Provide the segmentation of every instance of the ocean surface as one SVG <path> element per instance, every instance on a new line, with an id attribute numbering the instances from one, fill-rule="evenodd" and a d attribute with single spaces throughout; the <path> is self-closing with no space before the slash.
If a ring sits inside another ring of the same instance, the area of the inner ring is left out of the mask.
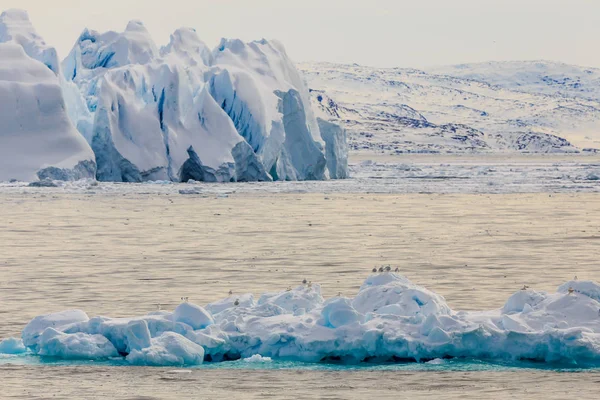
<path id="1" fill-rule="evenodd" d="M 290 184 L 286 186 L 246 185 L 93 185 L 35 189 L 16 184 L 0 186 L 0 338 L 19 335 L 25 324 L 36 315 L 73 308 L 84 309 L 89 315 L 134 316 L 161 308 L 173 309 L 183 296 L 201 305 L 227 296 L 228 291 L 260 293 L 282 289 L 306 279 L 322 284 L 323 296 L 354 295 L 373 267 L 389 263 L 414 282 L 442 294 L 454 310 L 481 310 L 501 307 L 507 298 L 525 284 L 539 290 L 551 291 L 574 276 L 600 281 L 600 182 L 587 178 L 598 166 L 588 160 L 519 161 L 519 174 L 509 178 L 509 164 L 486 165 L 460 160 L 460 164 L 405 164 L 423 171 L 433 167 L 455 172 L 444 179 L 432 174 L 413 179 L 397 172 L 411 169 L 380 163 L 378 169 L 368 162 L 357 168 L 358 177 L 345 183 Z M 190 369 L 128 367 L 117 361 L 99 363 L 44 360 L 30 356 L 0 356 L 0 398 L 107 398 L 130 399 L 232 398 L 237 399 L 288 398 L 496 398 L 500 399 L 529 398 L 562 399 L 567 397 L 596 398 L 600 387 L 600 373 L 594 369 L 574 369 L 568 366 L 521 363 L 492 363 L 479 360 L 456 360 L 435 364 L 357 365 L 229 362 Z M 497 171 L 511 187 L 487 183 Z M 416 179 L 428 190 L 417 190 Z M 520 182 L 515 176 L 528 177 Z"/>

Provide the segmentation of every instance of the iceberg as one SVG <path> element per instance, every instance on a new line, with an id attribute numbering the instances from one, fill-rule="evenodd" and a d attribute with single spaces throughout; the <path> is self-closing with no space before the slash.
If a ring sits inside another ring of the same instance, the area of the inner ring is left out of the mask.
<path id="1" fill-rule="evenodd" d="M 300 74 L 278 43 L 265 41 L 248 43 L 223 40 L 217 49 L 210 51 L 193 29 L 183 28 L 174 32 L 166 46 L 158 48 L 141 22 L 135 21 L 129 23 L 124 32 L 101 33 L 87 29 L 81 34 L 67 58 L 62 62 L 63 90 L 68 101 L 69 116 L 92 147 L 96 157 L 98 179 L 104 181 L 138 182 L 155 180 L 220 182 L 323 179 L 347 177 L 347 161 L 344 136 L 339 135 L 334 127 L 327 127 L 324 137 L 312 112 L 308 91 Z"/>
<path id="2" fill-rule="evenodd" d="M 74 180 L 95 177 L 96 168 L 94 155 L 91 148 L 69 119 L 63 94 L 60 83 L 60 66 L 55 48 L 47 45 L 35 31 L 29 20 L 27 13 L 19 10 L 10 10 L 0 14 L 0 127 L 0 181 L 12 180 L 35 181 L 39 179 Z"/>
<path id="3" fill-rule="evenodd" d="M 203 307 L 186 302 L 179 305 L 173 312 L 159 311 L 143 316 L 128 318 L 89 317 L 82 311 L 69 311 L 36 317 L 22 330 L 23 345 L 35 354 L 55 356 L 68 359 L 101 359 L 118 355 L 133 365 L 197 365 L 205 361 L 244 360 L 248 362 L 266 361 L 270 359 L 312 362 L 335 360 L 347 363 L 389 361 L 411 361 L 424 362 L 463 357 L 500 361 L 533 360 L 543 362 L 562 362 L 574 365 L 600 365 L 600 284 L 590 281 L 572 281 L 561 285 L 556 293 L 546 293 L 529 289 L 519 291 L 510 297 L 502 308 L 496 310 L 465 312 L 451 309 L 443 297 L 395 273 L 385 272 L 368 276 L 354 298 L 339 296 L 324 300 L 319 284 L 310 284 L 262 295 L 257 302 L 251 294 L 232 295 Z M 20 346 L 13 340 L 0 348 L 11 350 Z"/>
<path id="4" fill-rule="evenodd" d="M 223 39 L 213 53 L 214 63 L 209 81 L 212 95 L 232 119 L 239 133 L 261 157 L 266 170 L 277 180 L 320 180 L 326 177 L 326 159 L 323 151 L 324 145 L 317 122 L 312 112 L 308 89 L 300 74 L 288 57 L 282 45 L 275 41 L 270 42 L 265 40 L 245 43 L 240 40 L 229 40 Z"/>
<path id="5" fill-rule="evenodd" d="M 24 345 L 22 340 L 17 338 L 7 338 L 0 341 L 0 354 L 19 354 L 26 353 L 27 349 Z"/>

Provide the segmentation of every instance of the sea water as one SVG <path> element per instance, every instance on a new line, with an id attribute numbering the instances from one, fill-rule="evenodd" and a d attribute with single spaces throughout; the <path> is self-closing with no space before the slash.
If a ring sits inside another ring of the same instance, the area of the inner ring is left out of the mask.
<path id="1" fill-rule="evenodd" d="M 201 305 L 227 296 L 228 291 L 261 293 L 299 284 L 305 278 L 322 284 L 324 296 L 353 295 L 374 266 L 391 264 L 415 282 L 445 296 L 453 310 L 477 310 L 499 308 L 510 295 L 526 284 L 537 290 L 555 291 L 558 285 L 575 277 L 600 281 L 598 265 L 600 242 L 600 200 L 597 194 L 569 192 L 505 193 L 345 193 L 340 191 L 303 193 L 222 192 L 190 196 L 173 191 L 155 192 L 147 185 L 117 185 L 104 192 L 93 187 L 73 191 L 13 189 L 0 192 L 0 269 L 1 337 L 17 336 L 29 319 L 40 314 L 74 308 L 85 309 L 90 315 L 131 316 L 175 307 L 183 296 Z M 0 357 L 1 398 L 358 398 L 532 398 L 595 397 L 600 387 L 599 370 L 580 366 L 462 360 L 375 365 L 307 364 L 282 361 L 251 363 L 240 361 L 213 363 L 190 369 L 129 367 L 121 359 L 102 362 L 69 362 L 26 355 Z"/>

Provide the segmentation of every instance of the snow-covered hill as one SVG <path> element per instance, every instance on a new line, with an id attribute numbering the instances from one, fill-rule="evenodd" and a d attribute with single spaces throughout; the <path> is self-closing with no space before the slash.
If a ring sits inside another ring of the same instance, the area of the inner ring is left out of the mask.
<path id="1" fill-rule="evenodd" d="M 361 66 L 324 63 L 306 63 L 299 66 L 306 76 L 311 90 L 313 103 L 333 121 L 342 121 L 348 130 L 351 150 L 355 152 L 374 152 L 392 154 L 410 152 L 485 152 L 508 151 L 531 152 L 575 152 L 600 150 L 600 70 L 547 62 L 496 62 L 435 68 L 427 71 L 401 68 L 385 69 Z"/>

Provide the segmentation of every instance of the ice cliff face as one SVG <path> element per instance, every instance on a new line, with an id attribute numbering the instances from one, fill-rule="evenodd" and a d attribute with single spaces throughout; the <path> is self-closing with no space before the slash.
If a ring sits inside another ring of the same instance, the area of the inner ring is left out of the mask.
<path id="1" fill-rule="evenodd" d="M 213 53 L 214 63 L 209 81 L 212 95 L 231 118 L 240 134 L 261 158 L 265 167 L 275 179 L 287 180 L 324 179 L 326 175 L 326 160 L 324 152 L 324 145 L 316 120 L 311 111 L 308 91 L 299 73 L 289 59 L 281 45 L 276 42 L 258 41 L 247 43 L 237 40 L 223 40 Z"/>
<path id="2" fill-rule="evenodd" d="M 329 144 L 325 145 L 317 122 L 311 111 L 308 91 L 298 72 L 280 45 L 264 41 L 245 44 L 240 41 L 224 41 L 212 53 L 192 29 L 179 29 L 171 35 L 169 44 L 158 50 L 142 23 L 132 21 L 122 33 L 112 32 L 102 33 L 86 30 L 82 33 L 68 57 L 63 62 L 64 90 L 69 101 L 69 114 L 96 154 L 98 180 L 134 182 L 153 180 L 186 181 L 190 179 L 212 182 L 325 179 L 347 176 L 347 161 L 338 155 L 341 141 L 331 139 L 333 129 L 324 133 Z"/>
<path id="3" fill-rule="evenodd" d="M 67 115 L 64 99 L 59 82 L 60 67 L 55 49 L 49 46 L 37 35 L 28 18 L 27 13 L 17 10 L 11 10 L 0 14 L 0 181 L 13 179 L 31 181 L 44 178 L 67 180 L 86 178 L 93 178 L 95 174 L 94 156 L 90 147 L 73 126 Z"/>

